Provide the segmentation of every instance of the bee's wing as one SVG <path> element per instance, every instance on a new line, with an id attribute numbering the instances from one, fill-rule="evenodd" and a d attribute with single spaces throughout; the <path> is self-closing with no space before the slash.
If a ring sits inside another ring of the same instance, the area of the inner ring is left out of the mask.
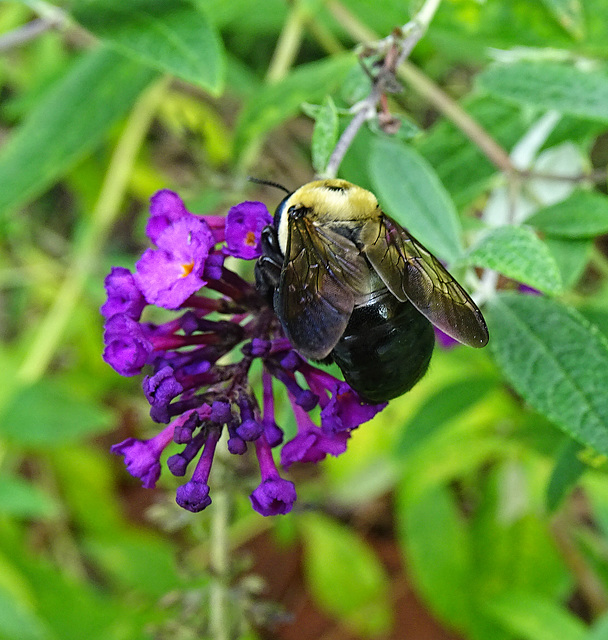
<path id="1" fill-rule="evenodd" d="M 480 311 L 471 298 L 434 256 L 397 223 L 383 215 L 378 219 L 367 222 L 362 229 L 360 239 L 366 256 L 389 290 L 400 300 L 408 300 L 434 325 L 453 338 L 464 344 L 474 347 L 482 347 L 487 344 L 489 336 L 486 324 Z"/>
<path id="2" fill-rule="evenodd" d="M 353 309 L 357 295 L 365 285 L 369 275 L 369 269 L 355 244 L 343 236 L 302 216 L 298 218 L 290 218 L 285 263 L 281 274 L 280 285 L 275 292 L 275 307 L 290 341 L 304 356 L 316 359 L 323 359 L 330 353 L 344 332 Z"/>

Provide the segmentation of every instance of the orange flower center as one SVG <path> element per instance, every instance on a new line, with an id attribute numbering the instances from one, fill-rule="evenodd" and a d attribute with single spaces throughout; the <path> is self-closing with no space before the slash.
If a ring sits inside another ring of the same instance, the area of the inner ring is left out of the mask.
<path id="1" fill-rule="evenodd" d="M 255 234 L 253 231 L 249 231 L 246 235 L 245 243 L 249 246 L 255 246 L 256 242 Z"/>
<path id="2" fill-rule="evenodd" d="M 183 272 L 179 277 L 183 278 L 188 276 L 192 271 L 194 266 L 194 261 L 192 261 L 192 262 L 184 264 L 181 265 Z"/>

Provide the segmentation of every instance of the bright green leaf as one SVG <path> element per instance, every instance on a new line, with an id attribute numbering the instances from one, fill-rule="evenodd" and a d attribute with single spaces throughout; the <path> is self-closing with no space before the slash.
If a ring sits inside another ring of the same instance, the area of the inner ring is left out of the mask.
<path id="1" fill-rule="evenodd" d="M 585 640 L 606 640 L 608 637 L 608 614 L 604 613 L 594 623 L 589 633 L 585 636 Z"/>
<path id="2" fill-rule="evenodd" d="M 588 466 L 578 456 L 582 449 L 581 445 L 578 442 L 568 439 L 561 448 L 547 486 L 547 506 L 550 511 L 554 511 L 559 506 L 561 502 L 574 486 Z"/>
<path id="3" fill-rule="evenodd" d="M 323 174 L 336 143 L 338 132 L 338 116 L 335 105 L 330 96 L 327 96 L 322 106 L 317 115 L 313 132 L 311 147 L 312 163 L 316 173 Z"/>
<path id="4" fill-rule="evenodd" d="M 493 298 L 486 311 L 491 336 L 490 345 L 495 358 L 507 379 L 514 388 L 534 409 L 548 418 L 578 441 L 595 448 L 599 453 L 608 454 L 608 394 L 605 389 L 608 370 L 608 341 L 598 330 L 574 310 L 546 297 L 506 293 Z"/>
<path id="5" fill-rule="evenodd" d="M 608 197 L 597 192 L 581 191 L 576 191 L 566 200 L 542 209 L 527 219 L 526 223 L 549 235 L 567 238 L 590 238 L 608 232 Z"/>
<path id="6" fill-rule="evenodd" d="M 507 629 L 523 640 L 584 640 L 586 628 L 583 622 L 564 607 L 548 599 L 533 593 L 517 591 L 506 592 L 486 603 L 486 610 L 491 615 Z"/>
<path id="7" fill-rule="evenodd" d="M 34 612 L 23 606 L 22 603 L 15 600 L 14 595 L 7 592 L 0 588 L 0 638 L 8 640 L 42 640 L 51 639 L 51 636 L 45 628 L 43 622 L 36 616 Z"/>
<path id="8" fill-rule="evenodd" d="M 95 538 L 91 537 L 83 542 L 87 552 L 106 573 L 119 585 L 159 598 L 182 584 L 175 560 L 175 550 L 166 540 L 152 536 L 147 530 L 137 531 L 120 531 L 118 537 L 113 531 L 109 537 Z"/>
<path id="9" fill-rule="evenodd" d="M 385 212 L 402 225 L 414 236 L 440 258 L 450 261 L 456 260 L 462 252 L 460 223 L 453 203 L 431 166 L 412 147 L 383 138 L 378 138 L 373 142 L 369 164 L 369 172 L 379 201 Z"/>
<path id="10" fill-rule="evenodd" d="M 447 422 L 462 414 L 474 404 L 483 398 L 495 385 L 495 381 L 488 377 L 482 377 L 474 378 L 468 377 L 463 380 L 458 380 L 446 386 L 441 387 L 436 394 L 432 395 L 416 412 L 408 422 L 398 439 L 395 446 L 395 454 L 400 460 L 409 454 L 420 444 L 439 430 Z"/>
<path id="11" fill-rule="evenodd" d="M 52 515 L 57 512 L 57 505 L 50 498 L 34 485 L 19 477 L 15 476 L 10 476 L 5 474 L 0 479 L 0 513 L 22 518 L 44 518 Z"/>
<path id="12" fill-rule="evenodd" d="M 351 530 L 321 515 L 306 514 L 300 520 L 305 559 L 305 570 L 312 594 L 321 606 L 332 615 L 364 637 L 373 637 L 389 632 L 392 620 L 388 587 L 388 577 L 374 552 Z"/>
<path id="13" fill-rule="evenodd" d="M 501 98 L 524 105 L 528 105 L 544 109 L 553 109 L 559 112 L 593 120 L 608 121 L 608 74 L 603 70 L 595 68 L 586 70 L 569 65 L 545 61 L 522 61 L 509 65 L 497 65 L 489 68 L 478 76 L 479 85 L 487 92 Z"/>
<path id="14" fill-rule="evenodd" d="M 546 293 L 559 293 L 562 289 L 561 276 L 557 265 L 547 247 L 530 229 L 523 227 L 504 226 L 492 230 L 476 245 L 469 251 L 468 258 L 469 262 L 474 265 L 495 270 L 510 278 L 528 285 Z"/>
<path id="15" fill-rule="evenodd" d="M 66 386 L 50 379 L 46 379 L 17 391 L 5 409 L 0 420 L 0 434 L 14 442 L 27 446 L 58 445 L 89 435 L 101 433 L 108 430 L 112 423 L 112 415 L 107 408 L 81 397 Z"/>
<path id="16" fill-rule="evenodd" d="M 431 489 L 412 500 L 408 494 L 408 485 L 405 481 L 399 488 L 396 512 L 399 540 L 408 565 L 408 573 L 420 593 L 433 611 L 452 626 L 460 629 L 467 628 L 471 622 L 471 593 L 470 538 L 453 496 L 447 488 L 440 486 Z"/>
<path id="17" fill-rule="evenodd" d="M 476 590 L 480 602 L 511 589 L 526 590 L 549 598 L 562 597 L 570 586 L 570 576 L 542 514 L 546 476 L 533 456 L 519 454 L 495 462 L 484 469 L 482 478 L 475 478 L 476 505 L 469 518 L 471 539 L 475 542 L 472 551 Z"/>
<path id="18" fill-rule="evenodd" d="M 184 80 L 198 85 L 218 95 L 223 87 L 224 61 L 221 40 L 201 9 L 188 0 L 130 0 L 126 2 L 119 0 L 83 0 L 75 5 L 73 12 L 75 19 L 98 37 L 121 52 L 134 57 L 138 60 L 159 70 L 168 72 Z"/>
<path id="19" fill-rule="evenodd" d="M 582 4 L 580 0 L 542 0 L 546 7 L 554 16 L 560 25 L 573 36 L 578 39 L 582 38 L 584 34 L 584 20 Z"/>
<path id="20" fill-rule="evenodd" d="M 0 152 L 0 216 L 32 199 L 51 185 L 87 153 L 95 148 L 112 125 L 127 113 L 140 93 L 151 81 L 154 76 L 153 72 L 126 58 L 104 48 L 97 48 L 80 59 L 69 72 L 57 82 L 5 144 Z"/>

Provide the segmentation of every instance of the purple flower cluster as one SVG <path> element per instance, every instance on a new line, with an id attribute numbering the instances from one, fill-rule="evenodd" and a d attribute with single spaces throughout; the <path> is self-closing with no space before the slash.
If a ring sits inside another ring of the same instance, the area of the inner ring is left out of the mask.
<path id="1" fill-rule="evenodd" d="M 241 455 L 253 446 L 259 464 L 261 481 L 250 497 L 253 508 L 264 516 L 288 513 L 297 499 L 294 484 L 280 476 L 271 450 L 281 445 L 280 462 L 284 468 L 296 462 L 317 462 L 329 454 L 336 456 L 345 451 L 350 432 L 386 406 L 366 404 L 347 384 L 303 359 L 290 345 L 273 310 L 253 286 L 224 264 L 226 256 L 249 261 L 260 256 L 261 230 L 273 221 L 264 204 L 246 201 L 231 208 L 226 216 L 198 216 L 188 212 L 178 195 L 164 189 L 153 196 L 146 232 L 154 247 L 146 250 L 135 265 L 135 274 L 124 268 L 113 268 L 105 281 L 107 300 L 100 310 L 106 319 L 104 360 L 123 376 L 133 376 L 147 371 L 142 385 L 154 421 L 168 425 L 156 436 L 147 440 L 130 438 L 112 447 L 113 452 L 123 456 L 128 471 L 147 488 L 153 488 L 161 473 L 161 455 L 172 442 L 181 448 L 165 463 L 175 476 L 184 477 L 190 464 L 194 465 L 188 481 L 177 489 L 177 504 L 195 513 L 211 504 L 208 481 L 216 447 L 223 431 L 227 430 L 227 447 L 231 454 Z M 273 382 L 285 386 L 299 428 L 296 436 L 283 445 L 284 433 L 275 421 Z M 162 325 L 141 321 L 142 312 L 148 304 L 176 312 Z M 249 374 L 255 359 L 263 361 L 261 408 L 250 383 Z M 320 426 L 315 425 L 308 412 L 320 407 Z"/>

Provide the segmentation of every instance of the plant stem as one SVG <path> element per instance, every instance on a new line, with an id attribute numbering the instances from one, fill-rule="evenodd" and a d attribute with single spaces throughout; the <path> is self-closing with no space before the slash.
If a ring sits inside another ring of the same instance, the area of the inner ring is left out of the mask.
<path id="1" fill-rule="evenodd" d="M 210 589 L 210 607 L 209 616 L 211 636 L 214 640 L 229 640 L 230 619 L 228 606 L 229 558 L 230 541 L 229 536 L 229 521 L 230 513 L 229 490 L 226 486 L 226 475 L 223 461 L 219 460 L 220 464 L 216 464 L 214 468 L 215 482 L 213 497 L 213 508 L 211 516 L 210 565 L 213 577 Z"/>
<path id="2" fill-rule="evenodd" d="M 511 174 L 515 171 L 508 154 L 480 124 L 472 118 L 448 95 L 437 85 L 408 60 L 402 60 L 397 70 L 397 75 L 457 126 L 488 158 L 497 168 L 506 173 Z M 378 35 L 363 24 L 354 16 L 338 0 L 334 0 L 327 5 L 334 16 L 352 37 L 363 42 L 374 42 L 379 40 Z M 419 32 L 418 39 L 423 35 L 439 3 L 426 2 L 412 22 L 416 24 L 421 13 L 424 19 L 421 23 L 423 30 Z"/>
<path id="3" fill-rule="evenodd" d="M 23 382 L 33 382 L 43 375 L 49 364 L 81 294 L 87 279 L 96 267 L 112 224 L 117 217 L 128 185 L 133 164 L 168 84 L 169 79 L 162 79 L 145 91 L 133 108 L 114 152 L 89 224 L 77 242 L 63 282 L 50 309 L 39 325 L 17 375 Z"/>
<path id="4" fill-rule="evenodd" d="M 22 45 L 32 40 L 54 27 L 57 23 L 50 20 L 42 19 L 35 19 L 27 23 L 0 36 L 0 53 Z"/>
<path id="5" fill-rule="evenodd" d="M 608 611 L 608 594 L 604 585 L 590 566 L 572 538 L 573 519 L 577 518 L 573 512 L 572 501 L 569 500 L 562 511 L 555 516 L 551 528 L 554 540 L 561 553 L 562 557 L 576 579 L 578 586 L 591 610 L 596 617 Z"/>
<path id="6" fill-rule="evenodd" d="M 268 84 L 276 83 L 284 78 L 294 62 L 300 47 L 302 41 L 304 20 L 302 11 L 299 6 L 298 1 L 294 3 L 284 24 L 266 74 L 265 79 Z"/>
<path id="7" fill-rule="evenodd" d="M 369 95 L 356 106 L 354 110 L 355 114 L 338 141 L 323 173 L 324 177 L 335 178 L 344 156 L 364 122 L 375 115 L 378 104 L 387 87 L 387 83 L 393 75 L 395 68 L 401 65 L 427 30 L 430 22 L 439 6 L 441 0 L 426 0 L 422 7 L 412 20 L 402 27 L 400 36 L 390 36 L 381 42 L 386 48 L 383 70 L 374 81 Z M 356 25 L 357 21 L 337 2 L 331 2 L 330 8 L 341 22 L 343 21 L 355 29 L 357 35 L 376 35 L 364 28 L 359 29 Z"/>

